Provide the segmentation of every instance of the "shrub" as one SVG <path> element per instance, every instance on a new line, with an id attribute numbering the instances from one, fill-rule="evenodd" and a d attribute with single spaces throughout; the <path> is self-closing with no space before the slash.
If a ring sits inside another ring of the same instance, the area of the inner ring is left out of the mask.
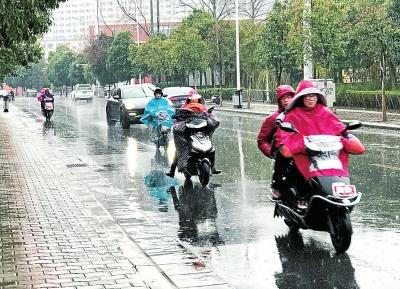
<path id="1" fill-rule="evenodd" d="M 373 109 L 377 110 L 381 109 L 382 105 L 381 98 L 381 91 L 368 91 L 346 90 L 339 90 L 336 94 L 336 99 L 335 106 L 348 107 L 354 108 Z M 386 101 L 387 109 L 392 110 L 400 110 L 400 91 L 386 91 Z"/>

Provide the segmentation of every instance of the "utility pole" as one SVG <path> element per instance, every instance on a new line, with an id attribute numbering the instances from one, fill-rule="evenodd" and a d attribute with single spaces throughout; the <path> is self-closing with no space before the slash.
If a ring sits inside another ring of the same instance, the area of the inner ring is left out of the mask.
<path id="1" fill-rule="evenodd" d="M 160 32 L 160 21 L 159 6 L 159 0 L 155 0 L 157 1 L 156 4 L 156 9 L 157 9 L 156 13 L 157 29 L 157 34 L 161 33 Z"/>
<path id="2" fill-rule="evenodd" d="M 99 0 L 96 0 L 96 35 L 99 35 L 100 34 L 99 25 Z"/>
<path id="3" fill-rule="evenodd" d="M 150 26 L 151 24 L 150 32 L 152 36 L 154 32 L 154 24 L 153 9 L 153 0 L 150 0 Z"/>
<path id="4" fill-rule="evenodd" d="M 303 22 L 304 40 L 303 54 L 304 68 L 304 79 L 312 79 L 313 77 L 313 69 L 312 57 L 311 34 L 311 25 L 310 21 L 312 11 L 312 7 L 311 4 L 312 0 L 304 0 Z"/>
<path id="5" fill-rule="evenodd" d="M 239 2 L 240 1 L 236 0 L 235 9 L 236 7 L 236 71 L 237 83 L 237 87 L 236 94 L 237 92 L 238 101 L 236 105 L 234 105 L 238 108 L 240 108 L 242 107 L 241 102 L 241 94 L 240 75 L 240 53 L 239 48 L 240 50 L 239 41 Z"/>
<path id="6" fill-rule="evenodd" d="M 135 3 L 135 12 L 136 26 L 136 30 L 137 46 L 141 45 L 140 44 L 140 39 L 138 17 L 137 18 L 138 5 L 136 1 Z M 140 85 L 142 82 L 141 75 L 139 72 L 139 81 Z"/>

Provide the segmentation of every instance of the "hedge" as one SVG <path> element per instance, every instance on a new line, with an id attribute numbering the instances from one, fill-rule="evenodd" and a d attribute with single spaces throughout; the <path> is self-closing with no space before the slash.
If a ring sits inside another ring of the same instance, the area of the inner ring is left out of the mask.
<path id="1" fill-rule="evenodd" d="M 382 105 L 381 98 L 381 91 L 352 91 L 348 90 L 346 91 L 337 91 L 335 106 L 344 107 L 358 108 L 371 109 L 381 109 Z M 386 91 L 386 101 L 387 109 L 392 110 L 400 110 L 400 91 Z"/>

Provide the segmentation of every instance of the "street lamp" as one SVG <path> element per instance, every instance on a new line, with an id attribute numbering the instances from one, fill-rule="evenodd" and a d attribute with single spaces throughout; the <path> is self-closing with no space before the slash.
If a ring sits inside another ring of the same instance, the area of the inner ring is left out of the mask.
<path id="1" fill-rule="evenodd" d="M 136 27 L 136 32 L 137 42 L 137 46 L 141 45 L 140 44 L 139 37 L 140 37 L 139 32 L 139 25 L 137 16 L 138 4 L 136 0 L 135 3 L 135 11 Z M 141 73 L 139 73 L 139 84 L 143 83 L 142 82 L 141 77 Z"/>
<path id="2" fill-rule="evenodd" d="M 236 94 L 234 100 L 234 107 L 238 108 L 242 108 L 241 101 L 241 96 L 240 75 L 240 65 L 239 36 L 239 2 L 240 1 L 236 0 L 235 4 L 236 12 L 236 69 L 237 85 Z"/>
<path id="3" fill-rule="evenodd" d="M 304 75 L 304 79 L 312 79 L 313 77 L 313 65 L 311 57 L 312 57 L 311 35 L 310 24 L 310 17 L 312 12 L 311 1 L 312 0 L 305 0 L 304 3 L 303 20 L 304 38 L 303 57 L 304 67 L 303 71 Z"/>

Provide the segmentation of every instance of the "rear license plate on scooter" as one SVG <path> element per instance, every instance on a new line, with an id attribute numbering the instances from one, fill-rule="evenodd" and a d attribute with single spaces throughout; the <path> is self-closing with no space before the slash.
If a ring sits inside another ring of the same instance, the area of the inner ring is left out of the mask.
<path id="1" fill-rule="evenodd" d="M 339 197 L 353 197 L 357 195 L 357 191 L 355 186 L 354 185 L 350 185 L 334 183 L 333 182 L 332 187 L 333 195 Z"/>

